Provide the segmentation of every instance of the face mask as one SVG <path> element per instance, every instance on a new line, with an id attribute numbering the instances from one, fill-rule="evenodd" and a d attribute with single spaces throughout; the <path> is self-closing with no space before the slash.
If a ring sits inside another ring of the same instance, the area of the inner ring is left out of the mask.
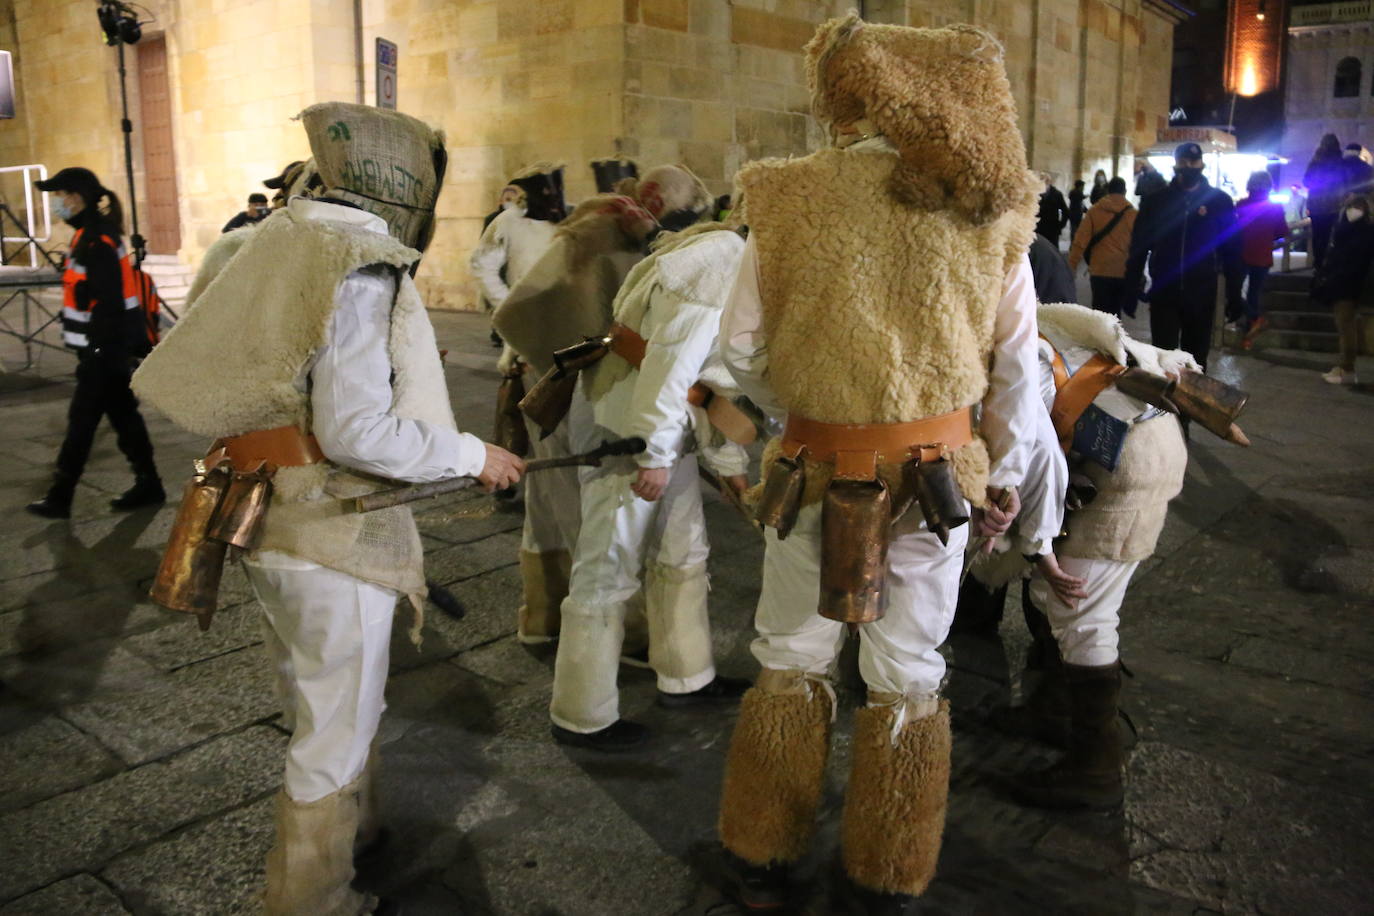
<path id="1" fill-rule="evenodd" d="M 1176 166 L 1175 171 L 1181 185 L 1186 188 L 1190 188 L 1196 186 L 1201 180 L 1203 173 L 1203 169 L 1194 167 Z"/>
<path id="2" fill-rule="evenodd" d="M 55 216 L 62 220 L 69 220 L 74 214 L 65 199 L 57 198 L 52 205 L 52 209 Z"/>
<path id="3" fill-rule="evenodd" d="M 1353 223 L 1365 217 L 1365 212 L 1362 208 L 1354 207 L 1350 207 L 1345 210 L 1346 220 Z"/>

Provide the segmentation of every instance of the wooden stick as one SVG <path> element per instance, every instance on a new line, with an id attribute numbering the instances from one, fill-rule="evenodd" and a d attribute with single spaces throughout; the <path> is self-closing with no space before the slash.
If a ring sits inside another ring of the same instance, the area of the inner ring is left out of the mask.
<path id="1" fill-rule="evenodd" d="M 477 479 L 470 477 L 459 477 L 445 480 L 384 490 L 355 498 L 342 500 L 346 511 L 366 513 L 457 492 L 475 485 Z M 642 439 L 632 439 L 603 442 L 601 446 L 589 452 L 567 456 L 533 459 L 525 462 L 525 474 L 555 468 L 579 466 L 600 467 L 602 458 L 611 455 L 635 454 L 644 450 L 645 445 Z"/>

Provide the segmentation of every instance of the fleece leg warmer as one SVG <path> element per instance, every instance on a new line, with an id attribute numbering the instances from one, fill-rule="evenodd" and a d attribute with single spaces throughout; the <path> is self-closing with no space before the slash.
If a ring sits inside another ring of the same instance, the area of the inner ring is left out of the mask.
<path id="1" fill-rule="evenodd" d="M 725 848 L 745 862 L 757 866 L 794 863 L 805 854 L 815 828 L 815 817 L 822 794 L 833 704 L 829 693 L 799 670 L 765 669 L 741 701 L 740 715 L 730 745 L 723 782 L 719 832 Z"/>
<path id="2" fill-rule="evenodd" d="M 870 693 L 870 706 L 857 712 L 853 748 L 853 767 L 847 790 L 842 827 L 842 855 L 845 872 L 858 887 L 886 894 L 920 896 L 934 876 L 945 822 L 950 768 L 951 740 L 948 704 L 941 701 L 934 714 L 897 723 L 897 715 L 904 715 L 903 704 L 897 696 Z"/>

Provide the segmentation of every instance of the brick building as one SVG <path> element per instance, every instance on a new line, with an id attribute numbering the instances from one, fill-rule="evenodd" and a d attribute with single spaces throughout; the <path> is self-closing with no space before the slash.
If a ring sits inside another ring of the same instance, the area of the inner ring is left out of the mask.
<path id="1" fill-rule="evenodd" d="M 451 159 L 436 241 L 421 270 L 420 285 L 431 308 L 472 308 L 476 293 L 465 260 L 507 174 L 531 160 L 566 161 L 570 200 L 593 189 L 588 160 L 620 152 L 646 163 L 685 161 L 721 194 L 742 162 L 762 156 L 803 154 L 823 141 L 809 113 L 800 49 L 818 22 L 856 5 L 850 0 L 293 0 L 142 0 L 154 17 L 140 43 L 127 49 L 140 212 L 152 250 L 193 263 L 260 180 L 308 153 L 303 133 L 289 118 L 310 103 L 329 99 L 374 101 L 373 43 L 379 35 L 399 45 L 398 108 L 446 129 Z M 1173 27 L 1185 14 L 1173 0 L 873 0 L 861 5 L 870 20 L 925 26 L 974 21 L 1003 40 L 1031 165 L 1058 173 L 1062 184 L 1101 168 L 1130 175 L 1132 153 L 1149 145 L 1167 121 Z M 92 0 L 0 0 L 0 47 L 14 51 L 20 116 L 0 124 L 0 164 L 87 165 L 117 191 L 124 188 L 115 51 L 103 46 Z"/>

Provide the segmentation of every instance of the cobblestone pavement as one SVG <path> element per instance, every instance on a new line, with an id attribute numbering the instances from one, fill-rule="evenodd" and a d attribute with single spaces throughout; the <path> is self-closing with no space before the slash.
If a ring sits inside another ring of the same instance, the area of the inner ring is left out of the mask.
<path id="1" fill-rule="evenodd" d="M 928 894 L 931 913 L 1367 913 L 1374 898 L 1374 635 L 1374 527 L 1367 522 L 1374 483 L 1374 403 L 1369 390 L 1336 390 L 1319 380 L 1320 356 L 1218 356 L 1214 370 L 1253 392 L 1244 424 L 1255 445 L 1246 451 L 1195 435 L 1185 492 L 1173 507 L 1158 555 L 1141 569 L 1124 610 L 1125 704 L 1141 735 L 1130 758 L 1127 805 L 1116 815 L 1057 815 L 1015 806 L 999 790 L 999 775 L 1051 760 L 1050 748 L 1001 735 L 991 724 L 994 709 L 1020 694 L 1021 615 L 1008 611 L 999 640 L 958 637 L 947 647 L 956 736 L 952 801 L 938 878 Z M 222 610 L 208 634 L 145 599 L 174 509 L 115 517 L 104 503 L 130 479 L 108 430 L 102 432 L 70 524 L 44 522 L 20 511 L 43 488 L 62 433 L 71 359 L 49 351 L 33 371 L 17 372 L 19 348 L 4 341 L 0 398 L 0 914 L 222 914 L 255 912 L 284 742 L 261 647 L 259 614 L 239 570 L 227 573 Z M 474 493 L 425 506 L 419 515 L 431 576 L 449 585 L 469 609 L 461 623 L 431 611 L 419 652 L 397 630 L 383 741 L 385 810 L 395 841 L 366 881 L 407 901 L 407 914 L 722 914 L 708 868 L 719 782 L 732 714 L 665 711 L 654 706 L 652 677 L 623 670 L 625 714 L 651 724 L 657 737 L 645 752 L 612 759 L 563 749 L 548 739 L 546 712 L 553 660 L 514 641 L 519 513 Z M 714 499 L 709 505 L 716 649 L 725 674 L 753 675 L 747 644 L 761 551 L 757 537 Z M 498 376 L 479 316 L 436 314 L 460 424 L 485 433 Z M 805 872 L 824 884 L 836 852 L 835 825 L 847 761 L 848 709 L 842 710 L 823 828 Z M 162 473 L 175 490 L 204 443 L 150 416 Z M 805 911 L 828 912 L 817 895 Z"/>

